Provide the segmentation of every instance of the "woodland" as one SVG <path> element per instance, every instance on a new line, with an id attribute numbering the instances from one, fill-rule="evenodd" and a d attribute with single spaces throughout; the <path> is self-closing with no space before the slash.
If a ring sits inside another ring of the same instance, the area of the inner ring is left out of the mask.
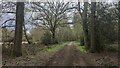
<path id="1" fill-rule="evenodd" d="M 4 2 L 0 3 L 0 6 L 2 6 L 2 13 L 0 13 L 0 28 L 2 35 L 2 41 L 0 41 L 0 45 L 2 45 L 2 64 L 3 68 L 10 68 L 7 66 L 61 66 L 100 66 L 100 68 L 105 67 L 103 68 L 112 67 L 114 68 L 119 67 L 120 63 L 119 58 L 120 46 L 119 41 L 120 43 L 120 32 L 119 28 L 120 24 L 120 1 L 116 2 L 84 2 L 51 2 L 47 1 L 49 2 Z"/>

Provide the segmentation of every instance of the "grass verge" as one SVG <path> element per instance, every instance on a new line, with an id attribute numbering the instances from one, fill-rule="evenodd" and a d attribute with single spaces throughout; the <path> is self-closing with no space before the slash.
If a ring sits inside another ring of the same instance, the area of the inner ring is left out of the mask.
<path id="1" fill-rule="evenodd" d="M 88 53 L 87 52 L 85 48 L 85 46 L 81 46 L 80 42 L 74 41 L 76 42 L 74 42 L 76 47 L 80 50 L 80 52 L 84 53 Z"/>
<path id="2" fill-rule="evenodd" d="M 48 53 L 55 52 L 62 48 L 67 44 L 68 44 L 68 42 L 64 42 L 66 43 L 55 44 L 48 46 L 47 46 L 44 48 L 39 50 L 39 53 Z"/>

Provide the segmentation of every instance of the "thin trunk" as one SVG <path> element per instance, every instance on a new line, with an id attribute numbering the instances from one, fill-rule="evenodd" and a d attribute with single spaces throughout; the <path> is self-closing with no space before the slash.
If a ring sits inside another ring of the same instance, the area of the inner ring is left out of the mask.
<path id="1" fill-rule="evenodd" d="M 96 8 L 95 10 L 96 6 L 96 2 L 92 2 L 91 5 L 91 15 L 90 19 L 91 17 L 90 25 L 90 29 L 91 33 L 90 31 L 91 39 L 90 38 L 91 42 L 91 47 L 90 52 L 95 52 L 96 46 L 96 42 L 95 37 L 96 39 L 95 26 L 95 16 Z"/>
<path id="2" fill-rule="evenodd" d="M 55 25 L 52 29 L 52 42 L 53 44 L 57 43 L 56 36 L 56 27 Z"/>
<path id="3" fill-rule="evenodd" d="M 52 33 L 52 42 L 53 44 L 56 43 L 55 32 L 54 30 Z"/>
<path id="4" fill-rule="evenodd" d="M 119 54 L 120 52 L 120 2 L 119 0 L 118 7 L 118 20 L 119 18 L 118 23 L 118 29 L 119 27 L 118 32 L 118 44 Z M 120 53 L 119 55 L 118 59 L 119 57 L 118 62 L 120 62 Z M 120 65 L 120 63 L 117 64 Z"/>
<path id="5" fill-rule="evenodd" d="M 78 2 L 78 10 L 81 17 L 82 19 L 82 14 L 80 8 L 80 2 Z"/>
<path id="6" fill-rule="evenodd" d="M 24 34 L 26 39 L 29 45 L 30 44 L 32 43 L 30 42 L 26 33 L 25 23 L 23 26 L 24 30 Z"/>
<path id="7" fill-rule="evenodd" d="M 90 45 L 88 33 L 88 26 L 87 21 L 88 23 L 87 18 L 87 14 L 88 2 L 84 2 L 84 6 L 83 17 L 83 26 L 84 36 L 84 40 L 86 48 L 87 49 L 89 49 Z"/>
<path id="8" fill-rule="evenodd" d="M 24 2 L 17 2 L 16 11 L 16 20 L 15 33 L 15 37 L 13 51 L 12 56 L 13 56 L 17 57 L 22 56 L 22 52 L 21 48 L 22 42 L 22 33 L 23 29 L 24 17 Z"/>

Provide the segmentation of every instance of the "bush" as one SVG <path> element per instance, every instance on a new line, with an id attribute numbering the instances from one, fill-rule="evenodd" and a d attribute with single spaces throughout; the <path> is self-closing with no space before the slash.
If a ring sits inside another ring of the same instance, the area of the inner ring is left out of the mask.
<path id="1" fill-rule="evenodd" d="M 47 45 L 52 43 L 52 38 L 50 32 L 46 31 L 48 32 L 45 32 L 44 36 L 42 38 L 42 44 L 43 44 Z"/>
<path id="2" fill-rule="evenodd" d="M 110 45 L 105 45 L 105 47 L 104 47 L 106 51 L 114 52 L 118 52 L 119 50 L 118 49 L 118 45 L 116 44 L 112 44 Z"/>
<path id="3" fill-rule="evenodd" d="M 81 36 L 80 39 L 80 43 L 82 47 L 84 44 L 84 36 Z"/>

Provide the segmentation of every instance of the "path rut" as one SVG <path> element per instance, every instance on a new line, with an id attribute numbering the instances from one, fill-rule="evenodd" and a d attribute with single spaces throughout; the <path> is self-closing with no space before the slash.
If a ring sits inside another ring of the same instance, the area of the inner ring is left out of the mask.
<path id="1" fill-rule="evenodd" d="M 73 42 L 70 42 L 69 44 L 62 49 L 55 53 L 49 60 L 46 64 L 45 66 L 91 66 L 92 64 L 88 62 L 87 61 L 87 60 L 81 52 L 80 54 L 80 52 L 75 46 Z"/>

